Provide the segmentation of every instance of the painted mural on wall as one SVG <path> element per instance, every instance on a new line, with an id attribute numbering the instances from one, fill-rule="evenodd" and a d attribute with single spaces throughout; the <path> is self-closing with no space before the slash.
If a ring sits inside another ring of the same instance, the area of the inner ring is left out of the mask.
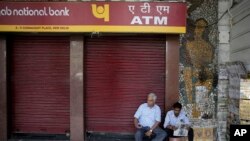
<path id="1" fill-rule="evenodd" d="M 188 21 L 187 34 L 182 35 L 181 39 L 180 58 L 180 102 L 184 105 L 184 109 L 188 115 L 193 121 L 194 126 L 202 127 L 211 126 L 215 126 L 216 110 L 216 94 L 217 80 L 216 67 L 217 57 L 216 53 L 217 31 L 217 8 L 218 2 L 215 0 L 188 0 L 189 7 L 188 12 Z"/>

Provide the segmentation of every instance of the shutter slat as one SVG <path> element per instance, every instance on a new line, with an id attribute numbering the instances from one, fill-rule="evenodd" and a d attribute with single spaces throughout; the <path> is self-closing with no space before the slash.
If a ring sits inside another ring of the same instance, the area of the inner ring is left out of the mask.
<path id="1" fill-rule="evenodd" d="M 165 35 L 156 35 L 152 36 L 109 36 L 97 38 L 86 38 L 85 43 L 85 80 L 85 99 L 86 131 L 118 133 L 133 133 L 135 129 L 133 123 L 133 116 L 139 105 L 145 102 L 148 93 L 153 92 L 157 94 L 158 98 L 157 103 L 163 111 L 165 90 L 165 42 L 166 38 Z"/>
<path id="2" fill-rule="evenodd" d="M 58 134 L 63 134 L 70 128 L 69 121 L 69 37 L 39 36 L 16 36 L 11 39 L 10 70 L 11 96 L 12 98 L 12 133 L 35 133 Z"/>

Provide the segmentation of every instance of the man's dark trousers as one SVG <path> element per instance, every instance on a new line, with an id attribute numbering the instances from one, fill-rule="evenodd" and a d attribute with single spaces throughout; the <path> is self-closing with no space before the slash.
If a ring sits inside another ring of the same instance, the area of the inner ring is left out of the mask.
<path id="1" fill-rule="evenodd" d="M 155 137 L 150 141 L 162 141 L 166 138 L 167 134 L 164 130 L 158 127 L 153 131 L 155 135 Z M 135 135 L 135 141 L 143 141 L 143 139 L 145 135 L 146 132 L 150 130 L 150 128 L 148 127 L 143 127 L 139 129 L 137 129 L 137 131 Z"/>

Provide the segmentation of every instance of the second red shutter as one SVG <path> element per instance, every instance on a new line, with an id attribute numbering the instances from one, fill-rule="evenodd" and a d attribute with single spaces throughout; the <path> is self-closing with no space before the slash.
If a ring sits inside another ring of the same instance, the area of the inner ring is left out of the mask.
<path id="1" fill-rule="evenodd" d="M 97 38 L 86 38 L 85 43 L 85 94 L 86 96 L 85 100 L 86 130 L 96 132 L 127 133 L 134 133 L 133 116 L 139 105 L 146 102 L 147 94 L 153 92 L 157 94 L 158 98 L 157 103 L 161 108 L 162 112 L 164 109 L 165 81 L 165 49 L 166 39 L 165 35 L 154 35 L 150 36 L 108 36 Z"/>

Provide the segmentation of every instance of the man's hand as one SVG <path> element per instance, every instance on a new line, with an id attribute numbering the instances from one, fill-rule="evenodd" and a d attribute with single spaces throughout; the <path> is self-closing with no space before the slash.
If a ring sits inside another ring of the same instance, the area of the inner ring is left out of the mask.
<path id="1" fill-rule="evenodd" d="M 135 124 L 135 126 L 138 130 L 139 129 L 143 127 L 139 124 Z"/>
<path id="2" fill-rule="evenodd" d="M 137 129 L 140 129 L 142 127 L 139 123 L 137 118 L 134 119 L 134 124 Z"/>
<path id="3" fill-rule="evenodd" d="M 146 132 L 145 135 L 149 137 L 153 134 L 152 133 L 150 130 Z"/>
<path id="4" fill-rule="evenodd" d="M 174 131 L 178 129 L 177 127 L 173 126 L 172 125 L 172 130 L 174 130 Z"/>
<path id="5" fill-rule="evenodd" d="M 177 130 L 178 128 L 174 126 L 170 125 L 169 125 L 166 127 L 172 130 Z"/>
<path id="6" fill-rule="evenodd" d="M 167 128 L 172 130 L 172 126 L 170 125 L 168 125 Z"/>

